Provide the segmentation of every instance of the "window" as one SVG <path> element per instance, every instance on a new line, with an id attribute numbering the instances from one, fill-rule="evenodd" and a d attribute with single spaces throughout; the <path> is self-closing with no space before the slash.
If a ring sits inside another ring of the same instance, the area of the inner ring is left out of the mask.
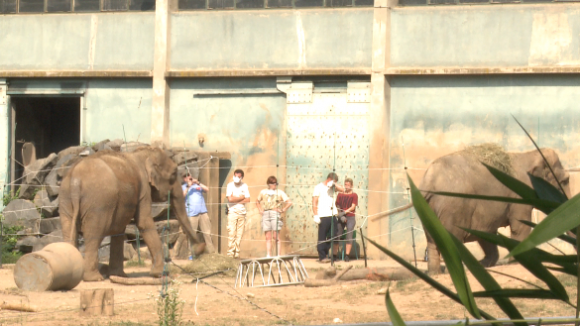
<path id="1" fill-rule="evenodd" d="M 260 9 L 293 8 L 299 8 L 334 7 L 372 7 L 374 3 L 374 0 L 178 0 L 178 10 L 202 10 L 206 9 L 215 10 L 227 10 Z"/>
<path id="2" fill-rule="evenodd" d="M 0 14 L 29 13 L 50 13 L 73 12 L 89 12 L 112 11 L 155 11 L 155 0 L 0 0 Z M 205 9 L 206 5 L 206 0 L 179 0 L 179 6 L 189 9 Z M 212 0 L 215 1 L 235 1 L 233 0 Z"/>
<path id="3" fill-rule="evenodd" d="M 17 9 L 17 0 L 0 0 L 0 14 L 5 14 L 16 13 Z"/>

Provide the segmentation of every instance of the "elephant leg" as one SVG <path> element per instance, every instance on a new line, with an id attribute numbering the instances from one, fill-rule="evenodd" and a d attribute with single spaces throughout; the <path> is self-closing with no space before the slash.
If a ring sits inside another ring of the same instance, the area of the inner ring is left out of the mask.
<path id="1" fill-rule="evenodd" d="M 163 272 L 164 262 L 162 248 L 162 244 L 159 236 L 155 228 L 153 227 L 141 231 L 145 242 L 146 243 L 152 258 L 152 269 L 151 267 L 150 275 L 154 277 L 161 277 Z"/>
<path id="2" fill-rule="evenodd" d="M 491 267 L 495 266 L 499 258 L 499 254 L 497 246 L 493 244 L 483 240 L 478 240 L 478 242 L 484 252 L 485 256 L 480 262 L 484 267 Z"/>
<path id="3" fill-rule="evenodd" d="M 440 252 L 434 242 L 428 242 L 428 272 L 431 273 L 437 274 L 441 272 L 440 259 Z"/>
<path id="4" fill-rule="evenodd" d="M 103 237 L 96 236 L 91 238 L 85 239 L 85 246 L 84 269 L 83 280 L 86 282 L 98 281 L 102 281 L 104 278 L 100 273 L 98 269 L 98 250 Z"/>
<path id="5" fill-rule="evenodd" d="M 124 254 L 124 243 L 125 237 L 116 235 L 117 236 L 111 236 L 110 248 L 110 252 L 109 267 L 110 275 L 114 275 L 122 277 L 127 277 L 123 270 Z"/>

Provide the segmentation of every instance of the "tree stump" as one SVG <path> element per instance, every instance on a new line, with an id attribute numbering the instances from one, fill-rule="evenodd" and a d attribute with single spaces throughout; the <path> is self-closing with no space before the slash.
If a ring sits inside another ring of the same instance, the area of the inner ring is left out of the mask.
<path id="1" fill-rule="evenodd" d="M 113 289 L 90 289 L 81 291 L 80 300 L 81 316 L 92 316 L 99 315 L 112 316 L 114 312 L 114 293 Z"/>

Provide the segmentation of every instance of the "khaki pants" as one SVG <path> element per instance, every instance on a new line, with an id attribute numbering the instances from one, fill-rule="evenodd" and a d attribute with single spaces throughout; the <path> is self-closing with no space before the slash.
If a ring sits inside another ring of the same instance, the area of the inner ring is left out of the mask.
<path id="1" fill-rule="evenodd" d="M 214 253 L 215 251 L 212 241 L 211 236 L 211 223 L 209 217 L 207 213 L 203 213 L 196 216 L 189 216 L 189 220 L 193 229 L 197 236 L 198 230 L 198 225 L 201 230 L 206 246 L 208 253 Z"/>
<path id="2" fill-rule="evenodd" d="M 234 212 L 230 210 L 228 216 L 228 222 L 227 226 L 228 236 L 228 248 L 227 255 L 230 257 L 239 258 L 240 252 L 240 245 L 243 234 L 245 223 L 246 214 L 239 214 Z"/>

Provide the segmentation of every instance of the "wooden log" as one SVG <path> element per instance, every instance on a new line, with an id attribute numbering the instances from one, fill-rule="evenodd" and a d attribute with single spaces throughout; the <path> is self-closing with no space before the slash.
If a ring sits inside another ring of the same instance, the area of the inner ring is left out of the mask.
<path id="1" fill-rule="evenodd" d="M 337 284 L 338 280 L 350 270 L 350 269 L 354 266 L 350 265 L 347 267 L 335 276 L 334 278 L 330 279 L 311 279 L 309 278 L 305 280 L 304 285 L 307 287 L 315 287 L 328 286 L 332 285 Z"/>
<path id="2" fill-rule="evenodd" d="M 164 277 L 160 278 L 151 278 L 147 277 L 137 278 L 128 278 L 111 275 L 109 278 L 112 283 L 116 283 L 126 285 L 162 285 L 166 282 L 170 282 L 172 279 Z"/>
<path id="3" fill-rule="evenodd" d="M 80 300 L 81 316 L 94 316 L 99 315 L 112 316 L 114 312 L 114 293 L 113 289 L 90 289 L 81 291 Z"/>
<path id="4" fill-rule="evenodd" d="M 408 279 L 414 277 L 414 274 L 406 269 L 402 268 L 366 268 L 362 269 L 357 269 L 351 270 L 342 277 L 340 281 L 365 280 L 377 281 L 396 280 L 401 280 Z"/>
<path id="5" fill-rule="evenodd" d="M 22 256 L 17 262 L 14 269 L 14 280 L 19 289 L 30 291 L 45 291 L 70 290 L 77 286 L 82 279 L 83 273 L 83 258 L 78 249 L 68 243 L 62 242 L 51 244 L 39 251 Z"/>
<path id="6" fill-rule="evenodd" d="M 6 302 L 3 302 L 0 306 L 0 310 L 9 310 L 25 312 L 37 312 L 37 309 L 27 305 L 21 304 L 10 304 Z"/>

